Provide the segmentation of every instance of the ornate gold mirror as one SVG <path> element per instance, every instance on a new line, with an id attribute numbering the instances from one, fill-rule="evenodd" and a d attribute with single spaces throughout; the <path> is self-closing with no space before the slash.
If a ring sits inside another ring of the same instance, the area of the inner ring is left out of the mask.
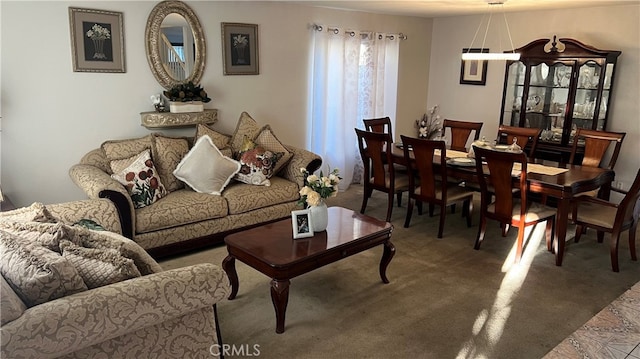
<path id="1" fill-rule="evenodd" d="M 199 84 L 202 77 L 205 65 L 205 57 L 206 51 L 204 33 L 197 17 L 191 8 L 181 1 L 163 1 L 156 5 L 151 12 L 148 18 L 145 31 L 145 44 L 147 59 L 153 74 L 161 86 L 168 89 L 178 84 L 189 82 Z"/>

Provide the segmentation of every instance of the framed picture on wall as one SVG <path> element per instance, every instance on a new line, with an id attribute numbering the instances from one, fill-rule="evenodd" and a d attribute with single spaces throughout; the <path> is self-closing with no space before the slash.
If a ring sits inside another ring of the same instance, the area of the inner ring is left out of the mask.
<path id="1" fill-rule="evenodd" d="M 69 7 L 73 72 L 102 72 L 125 73 L 125 68 L 123 20 L 123 13 L 109 11 Z"/>
<path id="2" fill-rule="evenodd" d="M 484 86 L 486 82 L 486 78 L 488 61 L 486 60 L 461 60 L 460 83 L 461 84 L 481 85 Z M 488 53 L 490 49 L 486 48 L 464 48 L 462 52 L 465 53 Z"/>
<path id="3" fill-rule="evenodd" d="M 224 75 L 259 75 L 259 60 L 258 25 L 253 24 L 231 23 L 222 23 L 222 37 L 223 71 Z"/>
<path id="4" fill-rule="evenodd" d="M 294 239 L 310 237 L 314 235 L 313 229 L 311 225 L 310 218 L 310 213 L 309 209 L 300 210 L 292 211 L 292 217 L 293 237 Z"/>

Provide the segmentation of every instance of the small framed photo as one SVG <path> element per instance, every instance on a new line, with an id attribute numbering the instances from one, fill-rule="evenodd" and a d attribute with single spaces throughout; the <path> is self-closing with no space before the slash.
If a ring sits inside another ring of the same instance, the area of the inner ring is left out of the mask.
<path id="1" fill-rule="evenodd" d="M 310 211 L 307 209 L 301 210 L 292 211 L 292 216 L 293 238 L 296 239 L 310 237 L 314 235 L 312 227 L 310 220 Z"/>
<path id="2" fill-rule="evenodd" d="M 222 23 L 222 37 L 223 71 L 224 75 L 259 75 L 259 55 L 258 32 L 258 25 L 254 24 L 230 23 Z"/>
<path id="3" fill-rule="evenodd" d="M 487 70 L 488 60 L 461 60 L 460 83 L 461 84 L 481 85 L 484 86 L 486 82 L 486 78 Z M 488 53 L 490 49 L 486 48 L 464 48 L 462 53 Z"/>
<path id="4" fill-rule="evenodd" d="M 101 72 L 124 73 L 125 69 L 123 20 L 123 13 L 109 11 L 69 7 L 71 41 L 73 68 L 73 72 Z"/>

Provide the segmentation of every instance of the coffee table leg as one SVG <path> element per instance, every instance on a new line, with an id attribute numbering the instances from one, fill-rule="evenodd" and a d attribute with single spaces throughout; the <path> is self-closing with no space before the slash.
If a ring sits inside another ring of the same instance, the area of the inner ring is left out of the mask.
<path id="1" fill-rule="evenodd" d="M 290 280 L 279 280 L 273 279 L 271 282 L 271 294 L 272 300 L 276 313 L 276 333 L 283 333 L 284 331 L 285 317 L 286 309 L 288 302 Z"/>
<path id="2" fill-rule="evenodd" d="M 379 269 L 381 278 L 384 283 L 390 283 L 386 275 L 386 270 L 388 265 L 393 257 L 395 253 L 395 246 L 388 240 L 384 242 L 384 250 Z"/>
<path id="3" fill-rule="evenodd" d="M 232 300 L 236 297 L 238 290 L 239 285 L 238 278 L 235 266 L 235 258 L 229 254 L 223 261 L 222 266 L 228 277 L 231 285 L 231 292 L 227 300 Z"/>

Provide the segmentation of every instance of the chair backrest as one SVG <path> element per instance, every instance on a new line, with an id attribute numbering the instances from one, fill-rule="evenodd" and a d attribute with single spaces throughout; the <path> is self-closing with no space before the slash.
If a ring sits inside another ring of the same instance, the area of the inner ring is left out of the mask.
<path id="1" fill-rule="evenodd" d="M 621 224 L 626 222 L 630 220 L 634 215 L 634 210 L 637 203 L 640 197 L 640 168 L 637 173 L 634 181 L 628 192 L 620 203 L 618 207 L 618 211 L 616 215 L 615 224 Z"/>
<path id="2" fill-rule="evenodd" d="M 430 201 L 441 200 L 446 201 L 446 188 L 447 182 L 446 159 L 446 145 L 444 141 L 440 140 L 431 140 L 409 137 L 401 135 L 403 146 L 405 159 L 405 163 L 410 163 L 412 171 L 409 171 L 409 188 L 421 187 L 418 197 Z M 436 150 L 440 150 L 440 164 L 434 164 L 434 155 Z M 440 192 L 442 196 L 436 197 L 437 192 Z M 413 153 L 414 161 L 411 160 L 411 153 Z M 438 181 L 436 179 L 438 174 L 439 176 Z"/>
<path id="3" fill-rule="evenodd" d="M 451 133 L 451 140 L 450 149 L 458 151 L 467 151 L 466 145 L 470 136 L 472 131 L 475 131 L 474 136 L 474 140 L 478 140 L 483 123 L 462 121 L 446 119 L 443 122 L 443 132 L 445 132 L 448 127 Z"/>
<path id="4" fill-rule="evenodd" d="M 498 131 L 498 137 L 497 141 L 502 144 L 512 145 L 514 137 L 517 139 L 517 145 L 521 147 L 524 152 L 526 145 L 530 146 L 528 153 L 529 160 L 533 160 L 541 130 L 540 128 L 511 127 L 513 126 L 500 125 Z"/>
<path id="5" fill-rule="evenodd" d="M 388 133 L 391 137 L 392 141 L 394 139 L 391 125 L 391 121 L 389 117 L 385 117 L 381 118 L 363 119 L 364 126 L 366 131 L 380 133 Z"/>
<path id="6" fill-rule="evenodd" d="M 526 212 L 527 204 L 527 157 L 524 152 L 515 153 L 513 152 L 497 151 L 473 146 L 476 159 L 476 168 L 481 191 L 481 210 L 486 211 L 491 195 L 489 192 L 489 185 L 492 186 L 491 190 L 495 199 L 495 211 L 492 217 L 504 223 L 510 223 L 512 216 L 512 211 L 514 203 L 514 198 L 512 188 L 516 187 L 520 190 L 521 212 L 520 214 L 522 219 Z M 518 184 L 514 187 L 513 174 L 513 168 L 515 163 L 519 163 L 521 167 Z M 485 166 L 483 166 L 482 161 L 486 161 L 486 168 L 489 173 L 485 173 Z"/>
<path id="7" fill-rule="evenodd" d="M 386 133 L 378 133 L 365 131 L 355 128 L 358 141 L 358 147 L 364 166 L 364 180 L 368 181 L 373 177 L 373 186 L 377 188 L 388 188 L 387 183 L 393 182 L 395 178 L 394 165 L 385 166 L 385 163 L 392 163 L 392 157 L 391 150 L 392 140 L 390 135 Z"/>
<path id="8" fill-rule="evenodd" d="M 617 160 L 625 133 L 600 131 L 578 128 L 573 141 L 573 145 L 569 163 L 573 165 L 581 140 L 584 140 L 584 155 L 581 166 L 600 167 L 605 154 L 613 142 L 615 145 L 609 164 L 605 168 L 612 170 Z"/>

